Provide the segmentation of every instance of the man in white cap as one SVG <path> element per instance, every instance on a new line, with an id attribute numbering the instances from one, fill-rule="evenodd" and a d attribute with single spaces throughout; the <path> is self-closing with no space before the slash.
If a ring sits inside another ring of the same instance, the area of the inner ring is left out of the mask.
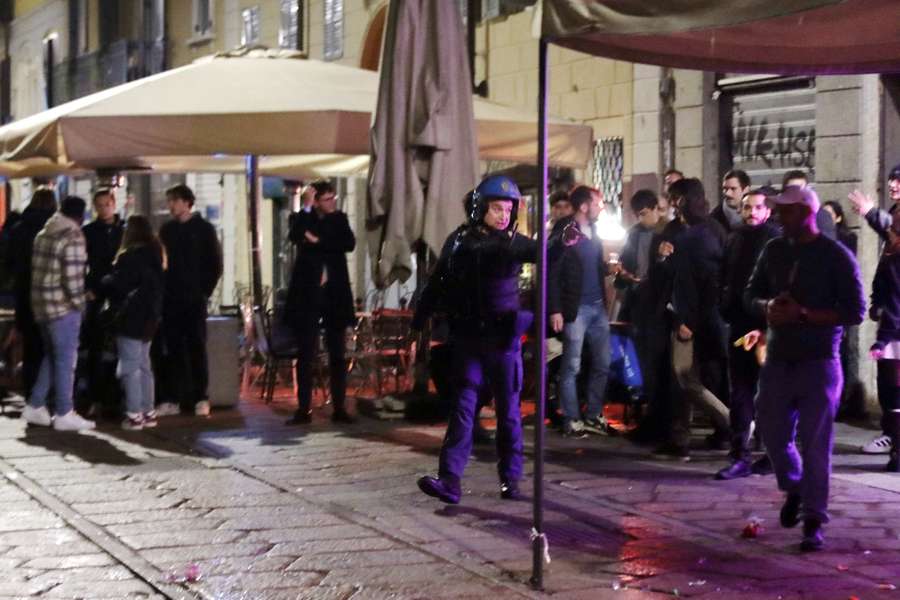
<path id="1" fill-rule="evenodd" d="M 802 551 L 818 550 L 825 544 L 821 525 L 828 521 L 827 507 L 833 440 L 833 422 L 839 402 L 843 379 L 839 351 L 843 326 L 860 324 L 865 314 L 865 302 L 857 259 L 839 243 L 820 234 L 815 221 L 820 201 L 812 189 L 789 186 L 774 200 L 784 235 L 766 244 L 745 292 L 745 303 L 750 313 L 765 317 L 768 325 L 766 361 L 760 373 L 757 401 L 757 420 L 781 490 L 787 493 L 780 515 L 781 526 L 792 527 L 799 523 L 801 511 L 804 521 Z M 799 438 L 803 453 L 795 445 L 795 431 Z"/>

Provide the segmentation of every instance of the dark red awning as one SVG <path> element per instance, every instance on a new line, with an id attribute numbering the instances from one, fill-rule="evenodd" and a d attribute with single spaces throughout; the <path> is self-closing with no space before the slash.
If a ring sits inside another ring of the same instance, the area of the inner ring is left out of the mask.
<path id="1" fill-rule="evenodd" d="M 801 74 L 844 74 L 900 71 L 900 0 L 665 0 L 543 0 L 543 33 L 552 43 L 586 53 L 633 62 L 722 72 Z"/>

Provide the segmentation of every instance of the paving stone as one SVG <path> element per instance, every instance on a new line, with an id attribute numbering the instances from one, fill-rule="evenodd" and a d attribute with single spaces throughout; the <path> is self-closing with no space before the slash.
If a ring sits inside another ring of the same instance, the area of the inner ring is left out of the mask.
<path id="1" fill-rule="evenodd" d="M 303 555 L 288 568 L 306 570 L 328 570 L 337 568 L 360 567 L 366 567 L 380 565 L 389 566 L 406 565 L 435 562 L 435 558 L 418 550 L 400 549 L 345 552 L 322 554 L 311 554 Z"/>
<path id="2" fill-rule="evenodd" d="M 315 588 L 324 577 L 323 573 L 297 571 L 289 572 L 280 571 L 276 572 L 265 572 L 251 573 L 243 572 L 231 575 L 219 575 L 203 578 L 203 590 L 213 593 L 215 597 L 231 596 L 236 592 L 246 592 L 289 588 L 293 590 L 300 590 L 304 588 Z"/>
<path id="3" fill-rule="evenodd" d="M 346 524 L 346 520 L 324 513 L 316 514 L 296 514 L 275 516 L 259 515 L 252 517 L 225 520 L 220 529 L 250 531 L 274 529 L 281 527 L 301 528 L 306 527 L 320 527 Z"/>
<path id="4" fill-rule="evenodd" d="M 99 567 L 117 564 L 114 558 L 104 553 L 95 553 L 91 554 L 72 555 L 59 557 L 45 557 L 32 559 L 22 565 L 23 568 L 46 569 L 71 569 L 83 567 Z M 2 559 L 0 559 L 0 564 L 2 564 Z"/>
<path id="5" fill-rule="evenodd" d="M 370 537 L 376 534 L 371 530 L 358 525 L 332 525 L 334 526 L 291 528 L 253 531 L 248 533 L 245 540 L 249 542 L 256 541 L 272 543 L 293 542 L 308 542 L 316 540 L 352 539 L 356 538 Z"/>
<path id="6" fill-rule="evenodd" d="M 212 529 L 219 527 L 223 521 L 218 519 L 213 519 L 198 517 L 191 519 L 181 519 L 162 521 L 147 521 L 135 523 L 105 525 L 106 530 L 117 536 L 135 535 L 173 531 Z"/>
<path id="7" fill-rule="evenodd" d="M 241 538 L 242 534 L 236 531 L 210 530 L 192 530 L 188 529 L 163 533 L 124 535 L 120 537 L 121 541 L 133 548 L 140 550 L 154 548 L 189 546 L 193 546 L 205 544 L 227 544 Z"/>
<path id="8" fill-rule="evenodd" d="M 298 543 L 297 542 L 279 543 L 266 554 L 273 556 L 279 556 L 283 555 L 294 556 L 303 556 L 311 554 L 316 554 L 338 552 L 349 552 L 392 549 L 402 546 L 389 538 L 379 537 L 364 537 L 360 538 L 329 540 L 317 540 Z"/>
<path id="9" fill-rule="evenodd" d="M 271 546 L 263 543 L 232 543 L 220 546 L 214 545 L 202 545 L 171 548 L 157 548 L 141 551 L 141 556 L 155 564 L 168 563 L 182 564 L 186 565 L 203 559 L 233 556 L 255 556 L 265 553 Z"/>
<path id="10" fill-rule="evenodd" d="M 289 565 L 299 557 L 287 556 L 268 556 L 261 550 L 256 556 L 213 557 L 206 559 L 201 559 L 190 562 L 162 562 L 154 565 L 163 572 L 177 574 L 182 574 L 187 566 L 195 563 L 204 576 L 275 572 L 284 573 Z"/>
<path id="11" fill-rule="evenodd" d="M 84 515 L 89 515 L 120 512 L 133 513 L 148 509 L 173 508 L 184 502 L 184 498 L 179 496 L 163 496 L 165 497 L 143 498 L 136 500 L 106 502 L 86 503 L 73 504 L 72 509 Z"/>
<path id="12" fill-rule="evenodd" d="M 28 559 L 46 557 L 62 557 L 67 556 L 93 553 L 97 551 L 97 546 L 87 541 L 69 541 L 59 544 L 48 544 L 44 543 L 32 545 L 28 544 L 11 548 L 3 557 L 11 558 L 15 557 Z"/>
<path id="13" fill-rule="evenodd" d="M 101 526 L 118 524 L 151 523 L 200 518 L 209 513 L 208 509 L 184 508 L 176 508 L 172 509 L 161 509 L 91 514 L 86 517 L 91 521 Z"/>
<path id="14" fill-rule="evenodd" d="M 122 565 L 99 567 L 83 567 L 49 570 L 31 579 L 30 582 L 56 584 L 74 581 L 118 582 L 132 580 L 134 575 Z"/>
<path id="15" fill-rule="evenodd" d="M 41 595 L 42 597 L 55 598 L 108 598 L 118 600 L 152 598 L 158 597 L 153 588 L 141 581 L 126 581 L 65 582 L 58 585 Z"/>

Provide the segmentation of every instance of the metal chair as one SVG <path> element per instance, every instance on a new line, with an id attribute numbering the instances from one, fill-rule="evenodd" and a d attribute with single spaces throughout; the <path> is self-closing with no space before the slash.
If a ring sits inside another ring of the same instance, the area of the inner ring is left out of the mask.
<path id="1" fill-rule="evenodd" d="M 272 401 L 277 380 L 278 369 L 286 365 L 291 367 L 293 385 L 296 389 L 296 373 L 295 369 L 297 353 L 296 346 L 273 343 L 271 314 L 256 306 L 253 312 L 253 324 L 255 332 L 255 349 L 264 359 L 263 388 L 260 395 L 268 405 Z"/>

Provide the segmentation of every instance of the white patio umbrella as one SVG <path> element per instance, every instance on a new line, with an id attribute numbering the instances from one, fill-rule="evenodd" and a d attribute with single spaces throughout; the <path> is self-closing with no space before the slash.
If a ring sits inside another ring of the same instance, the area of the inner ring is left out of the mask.
<path id="1" fill-rule="evenodd" d="M 244 161 L 249 183 L 248 215 L 250 219 L 254 289 L 261 298 L 259 233 L 256 228 L 258 207 L 258 176 L 261 156 L 264 164 L 274 156 L 334 154 L 361 156 L 368 155 L 368 132 L 377 99 L 378 75 L 371 71 L 303 58 L 298 52 L 278 50 L 246 49 L 203 58 L 187 65 L 89 95 L 0 127 L 0 167 L 9 162 L 13 173 L 27 172 L 11 165 L 34 160 L 51 169 L 118 168 L 122 170 L 151 168 L 154 162 L 174 164 L 172 157 L 192 157 L 192 169 L 207 161 L 210 169 L 224 156 L 252 157 Z M 514 159 L 534 147 L 533 126 L 537 116 L 482 102 L 485 118 L 483 129 L 486 158 Z M 585 163 L 590 154 L 590 128 L 568 123 L 557 123 L 559 164 Z M 499 119 L 510 123 L 502 137 L 497 137 Z M 284 159 L 279 168 L 287 169 L 292 160 Z"/>

